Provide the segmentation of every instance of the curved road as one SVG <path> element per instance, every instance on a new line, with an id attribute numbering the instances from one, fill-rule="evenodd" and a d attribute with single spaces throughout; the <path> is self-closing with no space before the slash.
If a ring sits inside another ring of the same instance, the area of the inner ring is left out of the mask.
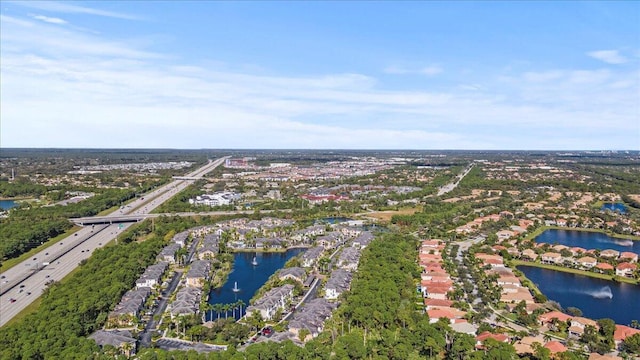
<path id="1" fill-rule="evenodd" d="M 94 250 L 105 245 L 116 238 L 123 231 L 133 224 L 115 224 L 111 225 L 102 225 L 88 226 L 62 240 L 57 244 L 41 251 L 28 260 L 22 262 L 0 274 L 0 327 L 5 324 L 40 296 L 50 280 L 59 281 L 77 267 L 82 260 L 89 258 Z M 149 193 L 107 216 L 136 215 L 147 214 L 185 188 L 196 180 L 176 180 Z M 207 164 L 185 176 L 196 179 L 214 169 L 225 161 L 229 157 L 224 157 Z"/>

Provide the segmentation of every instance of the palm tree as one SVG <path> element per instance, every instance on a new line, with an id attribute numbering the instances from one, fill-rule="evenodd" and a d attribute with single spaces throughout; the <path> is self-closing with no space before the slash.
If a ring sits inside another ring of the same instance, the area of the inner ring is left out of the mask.
<path id="1" fill-rule="evenodd" d="M 246 305 L 243 300 L 238 300 L 237 303 L 239 307 L 239 316 L 241 319 L 242 315 L 242 310 L 243 306 L 245 306 Z"/>
<path id="2" fill-rule="evenodd" d="M 216 304 L 214 304 L 213 307 L 217 314 L 217 318 L 219 321 L 220 317 L 220 314 L 223 309 L 223 305 L 218 303 Z"/>

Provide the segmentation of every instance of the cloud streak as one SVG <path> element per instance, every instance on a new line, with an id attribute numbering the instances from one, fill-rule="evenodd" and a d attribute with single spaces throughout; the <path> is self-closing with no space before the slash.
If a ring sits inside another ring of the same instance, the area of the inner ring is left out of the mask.
<path id="1" fill-rule="evenodd" d="M 627 63 L 628 59 L 620 54 L 617 50 L 601 50 L 597 51 L 588 52 L 587 55 L 593 58 L 609 64 L 617 65 Z"/>
<path id="2" fill-rule="evenodd" d="M 24 7 L 57 13 L 76 14 L 82 14 L 105 17 L 129 20 L 142 20 L 138 16 L 116 12 L 109 11 L 93 8 L 67 3 L 52 1 L 24 1 L 22 2 L 12 2 L 12 4 L 19 5 Z"/>
<path id="3" fill-rule="evenodd" d="M 44 16 L 45 15 L 29 15 L 33 18 L 47 23 L 62 25 L 67 24 L 67 21 L 64 20 L 60 18 Z"/>

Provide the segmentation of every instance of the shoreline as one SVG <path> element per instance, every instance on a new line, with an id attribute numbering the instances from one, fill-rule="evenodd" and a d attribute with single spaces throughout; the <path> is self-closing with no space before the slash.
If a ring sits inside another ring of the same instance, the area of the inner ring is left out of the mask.
<path id="1" fill-rule="evenodd" d="M 292 249 L 304 249 L 312 247 L 311 245 L 296 245 L 294 246 L 290 246 L 286 248 L 265 249 L 247 248 L 231 248 L 233 253 L 252 253 L 250 252 L 257 253 L 282 253 Z"/>
<path id="2" fill-rule="evenodd" d="M 640 236 L 632 235 L 621 234 L 611 233 L 603 229 L 581 228 L 577 228 L 554 226 L 542 226 L 526 236 L 524 240 L 531 240 L 535 241 L 535 238 L 543 233 L 548 230 L 556 230 L 575 231 L 584 232 L 601 233 L 613 238 L 628 240 L 636 241 L 640 241 Z"/>
<path id="3" fill-rule="evenodd" d="M 560 266 L 537 263 L 538 262 L 530 262 L 519 260 L 510 260 L 509 267 L 517 270 L 517 266 L 528 266 L 541 268 L 554 271 L 557 271 L 579 275 L 615 282 L 621 282 L 628 283 L 633 285 L 637 285 L 638 281 L 634 279 L 627 278 L 621 277 L 614 275 L 610 275 L 592 272 L 590 271 L 574 269 Z M 530 282 L 537 292 L 541 293 L 540 291 L 531 280 L 527 278 L 523 272 L 523 277 Z"/>

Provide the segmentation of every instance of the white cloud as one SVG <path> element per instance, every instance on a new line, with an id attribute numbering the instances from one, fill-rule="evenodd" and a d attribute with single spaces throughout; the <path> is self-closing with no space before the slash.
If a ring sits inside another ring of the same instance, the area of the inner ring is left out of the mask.
<path id="1" fill-rule="evenodd" d="M 66 24 L 68 22 L 60 18 L 44 16 L 45 15 L 29 15 L 33 18 L 44 22 L 61 25 Z"/>
<path id="2" fill-rule="evenodd" d="M 586 54 L 591 57 L 609 64 L 621 64 L 625 63 L 629 60 L 620 54 L 617 50 L 602 50 L 589 52 Z"/>
<path id="3" fill-rule="evenodd" d="M 422 74 L 429 76 L 433 76 L 439 74 L 443 72 L 443 70 L 441 67 L 434 65 L 423 68 L 419 72 Z"/>
<path id="4" fill-rule="evenodd" d="M 126 41 L 115 42 L 100 36 L 35 22 L 2 16 L 0 94 L 1 142 L 4 147 L 163 147 L 186 148 L 330 148 L 529 149 L 582 149 L 610 147 L 601 145 L 614 142 L 624 148 L 637 148 L 638 114 L 634 99 L 639 85 L 628 80 L 639 77 L 637 73 L 609 70 L 554 69 L 513 75 L 501 82 L 495 80 L 483 81 L 481 86 L 471 83 L 443 91 L 386 89 L 373 77 L 355 73 L 306 76 L 267 75 L 224 67 L 204 66 L 187 62 L 164 65 L 156 60 L 165 56 L 141 49 Z"/>
<path id="5" fill-rule="evenodd" d="M 394 65 L 386 67 L 383 71 L 384 73 L 391 74 L 403 75 L 408 74 L 416 74 L 428 76 L 432 76 L 440 74 L 444 71 L 441 66 L 435 65 L 431 65 L 420 68 L 411 68 Z"/>
<path id="6" fill-rule="evenodd" d="M 60 13 L 83 14 L 130 20 L 139 20 L 140 17 L 129 14 L 122 13 L 81 6 L 69 3 L 65 3 L 54 1 L 21 1 L 19 2 L 11 2 L 13 4 L 40 10 Z"/>

